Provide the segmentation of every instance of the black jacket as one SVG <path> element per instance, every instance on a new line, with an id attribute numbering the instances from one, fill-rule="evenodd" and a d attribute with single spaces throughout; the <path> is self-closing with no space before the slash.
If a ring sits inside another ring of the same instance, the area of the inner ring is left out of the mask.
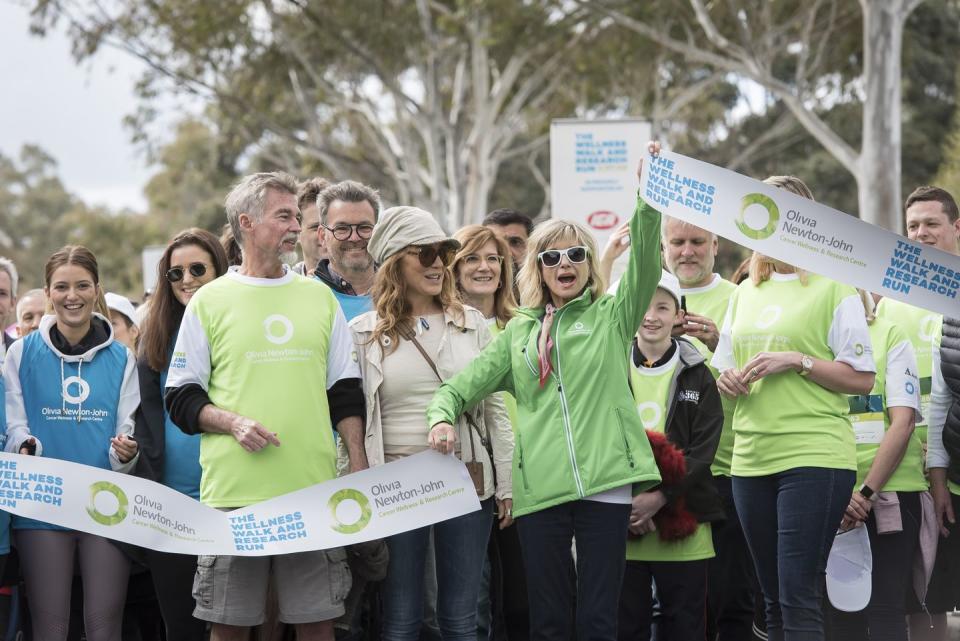
<path id="1" fill-rule="evenodd" d="M 354 296 L 358 295 L 351 284 L 340 276 L 332 273 L 330 269 L 330 263 L 329 259 L 322 259 L 313 274 L 319 280 L 338 293 Z"/>
<path id="2" fill-rule="evenodd" d="M 950 463 L 947 469 L 947 475 L 950 480 L 956 483 L 960 483 L 960 318 L 951 318 L 944 316 L 942 327 L 942 336 L 940 352 L 941 360 L 941 369 L 944 381 L 951 394 L 952 398 L 945 420 L 942 435 L 944 447 L 950 457 Z"/>
<path id="3" fill-rule="evenodd" d="M 145 357 L 141 355 L 138 359 L 138 374 L 141 402 L 135 414 L 134 437 L 139 445 L 140 455 L 133 474 L 149 480 L 161 482 L 164 466 L 165 438 L 164 393 L 161 385 L 161 374 L 150 367 Z"/>
<path id="4" fill-rule="evenodd" d="M 720 439 L 723 425 L 723 414 L 720 397 L 715 380 L 699 351 L 684 338 L 675 339 L 679 355 L 679 361 L 669 393 L 670 403 L 665 424 L 665 434 L 668 440 L 683 452 L 686 464 L 687 473 L 682 483 L 677 485 L 664 485 L 660 487 L 670 503 L 681 496 L 685 497 L 687 509 L 697 517 L 699 522 L 713 522 L 725 520 L 725 513 L 722 502 L 714 483 L 711 468 Z M 633 349 L 634 364 L 638 362 L 639 351 L 635 339 Z"/>

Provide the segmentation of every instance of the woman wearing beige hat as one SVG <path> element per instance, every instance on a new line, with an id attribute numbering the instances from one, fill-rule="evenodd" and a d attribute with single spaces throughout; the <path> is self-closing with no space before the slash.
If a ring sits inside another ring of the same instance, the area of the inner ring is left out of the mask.
<path id="1" fill-rule="evenodd" d="M 468 365 L 492 339 L 482 313 L 463 306 L 458 300 L 453 278 L 448 269 L 459 243 L 445 234 L 430 213 L 412 207 L 394 207 L 384 212 L 367 247 L 379 266 L 372 292 L 374 310 L 351 321 L 362 371 L 367 413 L 366 453 L 371 467 L 427 450 L 429 429 L 425 408 L 440 384 Z M 384 616 L 382 638 L 388 641 L 417 640 L 423 619 L 423 582 L 425 558 L 431 528 L 434 536 L 438 590 L 437 617 L 443 640 L 475 641 L 478 589 L 496 495 L 504 525 L 511 523 L 511 464 L 513 453 L 513 434 L 500 399 L 489 397 L 456 425 L 457 453 L 471 471 L 481 503 L 480 511 L 387 538 L 391 558 L 382 590 Z M 492 462 L 486 446 L 489 439 L 493 454 Z"/>

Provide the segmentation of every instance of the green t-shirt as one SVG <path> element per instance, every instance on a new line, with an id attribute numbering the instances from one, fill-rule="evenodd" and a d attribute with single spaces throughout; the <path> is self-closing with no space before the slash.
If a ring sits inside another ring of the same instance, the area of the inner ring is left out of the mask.
<path id="1" fill-rule="evenodd" d="M 904 331 L 914 348 L 920 381 L 921 407 L 922 419 L 916 425 L 916 432 L 922 443 L 926 444 L 927 434 L 927 426 L 926 422 L 929 411 L 932 369 L 931 340 L 940 333 L 942 324 L 942 315 L 889 298 L 882 298 L 877 306 L 876 316 L 889 321 Z"/>
<path id="2" fill-rule="evenodd" d="M 681 293 L 685 297 L 687 310 L 691 313 L 709 318 L 720 328 L 728 307 L 730 298 L 737 286 L 714 273 L 712 282 L 706 286 L 695 288 L 681 289 Z M 720 395 L 724 418 L 722 433 L 711 470 L 714 476 L 729 476 L 734 445 L 733 418 L 736 400 Z M 719 372 L 710 364 L 713 354 L 705 344 L 693 337 L 687 337 L 703 355 L 715 379 L 719 377 Z"/>
<path id="3" fill-rule="evenodd" d="M 733 294 L 713 364 L 722 370 L 732 367 L 741 369 L 760 352 L 797 351 L 821 360 L 846 362 L 859 371 L 874 371 L 869 335 L 861 302 L 855 289 L 815 274 L 808 274 L 805 286 L 796 274 L 774 274 L 759 286 L 745 280 Z M 738 396 L 734 417 L 735 442 L 731 473 L 736 476 L 764 476 L 799 467 L 816 467 L 856 470 L 856 450 L 846 395 L 826 389 L 791 369 L 780 373 L 766 376 L 750 385 L 750 394 Z"/>
<path id="4" fill-rule="evenodd" d="M 665 431 L 666 414 L 669 408 L 670 385 L 679 362 L 679 350 L 677 350 L 668 362 L 654 368 L 638 367 L 632 364 L 631 373 L 631 384 L 641 421 L 645 429 L 661 432 Z M 692 535 L 678 541 L 668 542 L 662 541 L 656 531 L 628 540 L 626 557 L 628 561 L 688 561 L 712 558 L 714 554 L 710 523 L 701 523 Z"/>
<path id="5" fill-rule="evenodd" d="M 195 383 L 205 388 L 213 405 L 253 419 L 278 436 L 281 446 L 268 445 L 254 454 L 243 449 L 231 434 L 202 433 L 200 456 L 202 470 L 200 500 L 211 507 L 242 507 L 335 478 L 336 452 L 326 392 L 340 378 L 360 378 L 349 328 L 329 287 L 287 271 L 281 279 L 246 278 L 234 270 L 200 289 L 188 304 L 176 342 L 167 381 L 168 389 Z"/>
<path id="6" fill-rule="evenodd" d="M 855 395 L 849 397 L 850 417 L 857 443 L 857 485 L 862 484 L 873 463 L 881 441 L 890 425 L 886 408 L 895 406 L 912 407 L 919 412 L 919 382 L 916 372 L 916 361 L 907 336 L 900 328 L 885 320 L 877 318 L 869 327 L 874 359 L 877 369 L 876 382 L 869 395 Z M 875 491 L 924 491 L 928 489 L 928 483 L 924 475 L 922 445 L 915 431 L 911 436 L 904 457 L 885 485 Z"/>

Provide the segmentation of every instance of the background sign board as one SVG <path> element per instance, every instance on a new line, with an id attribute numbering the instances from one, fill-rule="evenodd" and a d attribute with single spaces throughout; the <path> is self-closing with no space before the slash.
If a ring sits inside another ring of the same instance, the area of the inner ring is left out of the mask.
<path id="1" fill-rule="evenodd" d="M 646 152 L 646 144 L 651 136 L 650 122 L 632 119 L 616 120 L 587 120 L 563 119 L 552 121 L 550 137 L 552 218 L 572 220 L 587 226 L 596 237 L 601 253 L 611 233 L 631 216 L 636 205 L 638 182 L 636 171 L 639 161 Z"/>

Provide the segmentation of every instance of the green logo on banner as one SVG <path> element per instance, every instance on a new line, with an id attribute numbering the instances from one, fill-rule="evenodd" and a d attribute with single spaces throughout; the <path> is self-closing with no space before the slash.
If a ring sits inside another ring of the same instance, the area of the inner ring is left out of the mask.
<path id="1" fill-rule="evenodd" d="M 90 485 L 90 503 L 87 508 L 87 512 L 93 520 L 102 525 L 109 526 L 115 525 L 120 523 L 127 517 L 128 504 L 128 500 L 123 490 L 114 484 L 107 481 L 101 481 Z M 97 495 L 102 492 L 106 492 L 114 496 L 118 502 L 118 506 L 116 510 L 113 514 L 104 514 L 98 510 L 95 503 Z"/>
<path id="2" fill-rule="evenodd" d="M 742 199 L 740 213 L 736 221 L 737 228 L 747 237 L 756 240 L 766 239 L 775 232 L 779 219 L 779 211 L 777 205 L 769 196 L 759 193 L 746 194 Z M 745 219 L 745 211 L 753 205 L 759 205 L 766 209 L 768 216 L 768 220 L 765 227 L 758 229 L 753 228 L 746 224 Z"/>
<path id="3" fill-rule="evenodd" d="M 354 534 L 359 532 L 366 527 L 372 517 L 372 512 L 368 498 L 361 491 L 354 489 L 342 489 L 333 494 L 329 500 L 328 505 L 331 511 L 334 523 L 331 527 L 336 531 L 345 534 Z M 337 508 L 343 501 L 351 501 L 355 502 L 359 505 L 361 513 L 359 519 L 352 523 L 344 523 L 340 521 L 337 515 Z"/>

